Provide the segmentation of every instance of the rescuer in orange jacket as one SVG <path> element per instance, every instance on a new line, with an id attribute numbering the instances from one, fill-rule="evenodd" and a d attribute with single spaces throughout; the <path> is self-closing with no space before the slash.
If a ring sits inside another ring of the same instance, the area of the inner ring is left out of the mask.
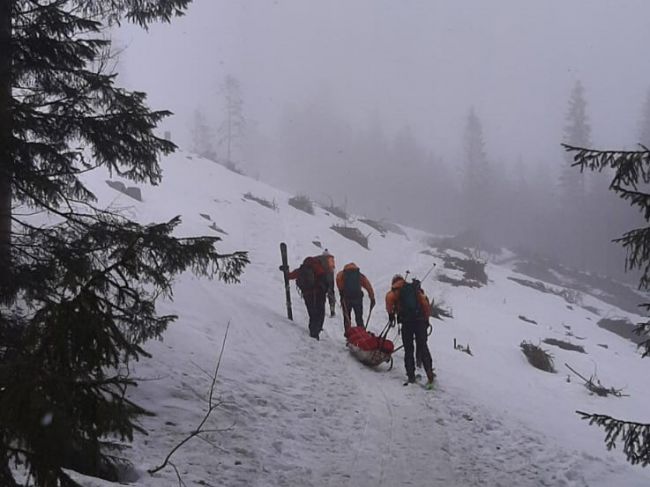
<path id="1" fill-rule="evenodd" d="M 344 320 L 344 329 L 347 330 L 351 325 L 351 314 L 354 310 L 355 318 L 356 326 L 364 326 L 363 315 L 363 288 L 368 294 L 371 310 L 375 305 L 375 295 L 371 284 L 365 275 L 361 273 L 359 267 L 354 263 L 348 263 L 344 267 L 336 276 L 336 284 L 339 291 L 341 304 L 343 310 Z"/>
<path id="2" fill-rule="evenodd" d="M 431 356 L 427 343 L 427 332 L 431 310 L 431 306 L 426 295 L 419 285 L 419 281 L 415 280 L 407 283 L 403 277 L 398 274 L 393 277 L 390 290 L 385 296 L 386 309 L 392 327 L 397 322 L 401 323 L 401 333 L 404 349 L 404 360 L 408 383 L 415 382 L 414 340 L 416 349 L 416 355 L 421 362 L 427 374 L 428 386 L 432 386 L 434 376 Z"/>

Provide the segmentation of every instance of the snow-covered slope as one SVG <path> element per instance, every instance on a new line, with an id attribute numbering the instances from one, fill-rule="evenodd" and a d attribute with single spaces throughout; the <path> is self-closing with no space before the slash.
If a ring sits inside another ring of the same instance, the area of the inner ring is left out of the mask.
<path id="1" fill-rule="evenodd" d="M 185 485 L 232 486 L 540 486 L 650 486 L 650 470 L 628 465 L 619 451 L 606 451 L 602 431 L 579 419 L 575 410 L 603 413 L 650 423 L 648 381 L 650 360 L 641 360 L 632 343 L 596 326 L 599 316 L 581 306 L 569 306 L 561 297 L 524 286 L 508 277 L 528 279 L 504 265 L 487 263 L 488 285 L 478 288 L 454 287 L 435 278 L 456 273 L 445 268 L 441 253 L 427 246 L 425 233 L 405 227 L 406 236 L 391 232 L 384 235 L 357 220 L 354 224 L 369 237 L 369 250 L 329 229 L 342 221 L 318 207 L 314 217 L 288 205 L 288 194 L 181 151 L 163 161 L 164 179 L 159 187 L 143 187 L 141 203 L 105 185 L 106 175 L 93 173 L 91 184 L 103 205 L 125 208 L 141 222 L 158 221 L 181 214 L 183 235 L 212 234 L 223 236 L 220 251 L 249 250 L 250 262 L 240 284 L 230 285 L 185 275 L 176 283 L 174 301 L 161 303 L 161 311 L 180 315 L 161 340 L 147 344 L 154 358 L 137 363 L 133 373 L 143 380 L 130 396 L 156 415 L 141 420 L 150 435 L 137 437 L 128 454 L 139 470 L 138 486 L 179 486 L 178 475 L 171 466 L 152 476 L 146 470 L 161 463 L 167 454 L 197 426 L 205 414 L 212 374 L 228 329 L 214 394 L 220 403 L 205 426 L 206 432 L 183 445 L 170 457 Z M 428 295 L 452 310 L 454 318 L 435 322 L 429 342 L 439 381 L 434 393 L 403 384 L 403 354 L 396 352 L 394 369 L 363 367 L 346 350 L 340 313 L 326 321 L 320 342 L 308 337 L 305 309 L 293 285 L 294 322 L 287 320 L 278 246 L 281 241 L 287 242 L 291 267 L 325 248 L 335 255 L 338 268 L 355 261 L 373 284 L 379 299 L 368 327 L 378 333 L 387 321 L 382 302 L 393 274 L 407 270 L 422 278 L 434 262 L 435 269 L 422 284 Z M 542 345 L 553 353 L 558 374 L 547 373 L 531 367 L 519 348 L 523 339 L 536 343 L 546 338 L 568 340 L 585 347 L 585 354 Z M 604 385 L 624 388 L 629 398 L 591 396 L 578 378 L 563 366 L 565 362 L 588 377 L 595 372 Z M 601 314 L 639 319 L 587 295 L 581 303 L 601 310 Z M 244 197 L 245 193 L 277 203 L 275 211 Z M 454 342 L 470 346 L 473 356 L 454 349 Z M 110 484 L 85 478 L 87 486 Z"/>

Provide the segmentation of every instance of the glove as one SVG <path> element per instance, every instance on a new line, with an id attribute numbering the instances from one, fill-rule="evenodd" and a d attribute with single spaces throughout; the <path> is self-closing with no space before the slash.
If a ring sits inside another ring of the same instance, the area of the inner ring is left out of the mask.
<path id="1" fill-rule="evenodd" d="M 374 308 L 374 307 L 376 303 L 375 299 L 373 298 L 371 298 L 370 303 L 370 307 L 373 308 Z"/>
<path id="2" fill-rule="evenodd" d="M 396 318 L 394 314 L 390 314 L 389 317 L 389 327 L 391 328 L 395 326 L 396 322 Z"/>

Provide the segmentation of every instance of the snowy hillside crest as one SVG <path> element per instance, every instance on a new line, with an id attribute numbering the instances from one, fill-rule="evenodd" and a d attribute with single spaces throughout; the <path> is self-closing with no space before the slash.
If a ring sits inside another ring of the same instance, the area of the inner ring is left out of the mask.
<path id="1" fill-rule="evenodd" d="M 613 305 L 606 291 L 587 286 L 568 286 L 576 277 L 554 273 L 552 282 L 530 271 L 526 260 L 504 250 L 498 255 L 477 254 L 473 250 L 431 245 L 440 239 L 418 230 L 372 217 L 348 215 L 345 220 L 315 203 L 308 212 L 303 200 L 196 156 L 180 152 L 162 160 L 163 182 L 157 187 L 141 187 L 141 203 L 113 188 L 119 179 L 93 175 L 90 183 L 103 205 L 128 206 L 139 221 L 162 220 L 181 214 L 183 235 L 222 235 L 221 250 L 248 250 L 251 263 L 236 286 L 183 275 L 175 284 L 173 300 L 161 304 L 163 311 L 180 316 L 161 341 L 147 343 L 151 359 L 140 361 L 131 373 L 146 380 L 130 392 L 131 399 L 154 414 L 141 420 L 149 436 L 137 436 L 127 456 L 137 467 L 131 486 L 177 485 L 280 486 L 387 486 L 408 485 L 475 486 L 492 485 L 641 486 L 650 484 L 650 471 L 627 464 L 620 451 L 606 451 L 601 432 L 582 421 L 575 411 L 597 411 L 648 423 L 648 361 L 640 360 L 634 343 L 596 324 L 606 317 L 637 323 L 641 316 Z M 291 287 L 294 321 L 286 318 L 283 277 L 280 270 L 279 242 L 287 242 L 290 268 L 295 269 L 306 256 L 319 254 L 326 248 L 336 257 L 337 271 L 350 261 L 358 265 L 374 286 L 378 301 L 368 328 L 379 333 L 388 320 L 382 302 L 394 274 L 408 271 L 421 279 L 435 263 L 434 269 L 421 284 L 428 295 L 450 313 L 441 320 L 434 319 L 429 343 L 438 377 L 434 393 L 404 387 L 403 353 L 396 351 L 392 371 L 384 364 L 372 369 L 361 365 L 346 349 L 340 308 L 335 317 L 326 319 L 320 342 L 308 338 L 306 310 L 295 287 Z M 532 367 L 519 346 L 525 342 L 540 346 L 552 356 L 558 373 L 547 373 Z M 624 393 L 601 395 L 585 386 L 564 364 L 606 387 Z M 174 451 L 172 465 L 148 474 L 194 431 L 193 437 Z M 339 229 L 354 227 L 365 240 L 365 246 Z M 86 477 L 89 486 L 110 484 Z M 583 353 L 561 344 L 581 346 Z M 472 353 L 459 353 L 465 345 Z"/>

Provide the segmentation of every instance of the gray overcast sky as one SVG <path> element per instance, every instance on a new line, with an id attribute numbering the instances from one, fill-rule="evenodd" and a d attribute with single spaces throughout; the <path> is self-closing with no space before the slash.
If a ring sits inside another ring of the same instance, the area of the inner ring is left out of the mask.
<path id="1" fill-rule="evenodd" d="M 258 122 L 261 131 L 272 137 L 286 103 L 306 103 L 321 96 L 354 125 L 364 127 L 377 115 L 389 134 L 408 123 L 422 142 L 449 161 L 461 154 L 461 135 L 469 108 L 474 106 L 484 125 L 486 149 L 492 159 L 505 157 L 511 160 L 527 151 L 526 160 L 536 162 L 558 154 L 569 94 L 577 78 L 585 87 L 594 141 L 599 146 L 632 146 L 636 141 L 637 123 L 650 81 L 649 53 L 650 39 L 650 0 L 194 0 L 184 17 L 163 25 L 154 25 L 148 33 L 128 26 L 118 33 L 118 42 L 128 47 L 121 60 L 122 80 L 128 87 L 147 91 L 153 108 L 168 108 L 177 114 L 165 124 L 180 145 L 189 144 L 189 118 L 197 105 L 209 109 L 217 97 L 217 84 L 228 73 L 241 79 L 247 117 Z"/>

